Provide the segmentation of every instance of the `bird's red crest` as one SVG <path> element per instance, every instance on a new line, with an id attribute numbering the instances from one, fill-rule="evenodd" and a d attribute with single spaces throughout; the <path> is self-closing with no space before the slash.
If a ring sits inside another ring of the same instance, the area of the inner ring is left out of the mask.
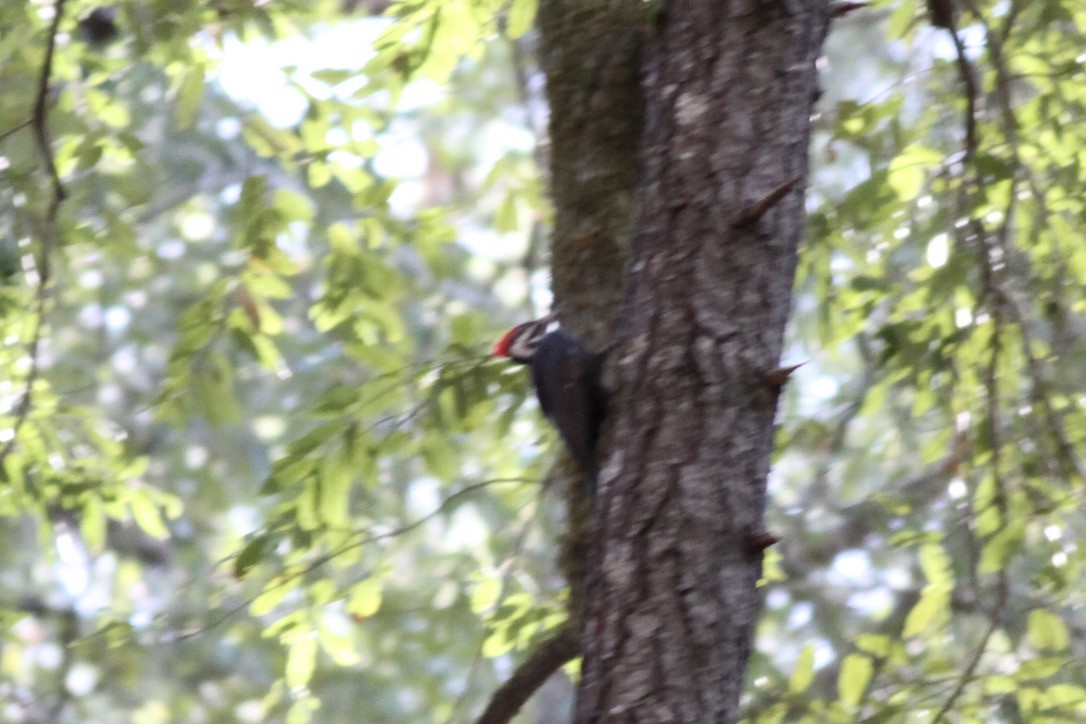
<path id="1" fill-rule="evenodd" d="M 520 330 L 520 326 L 511 329 L 492 347 L 490 357 L 509 357 L 509 348 Z"/>

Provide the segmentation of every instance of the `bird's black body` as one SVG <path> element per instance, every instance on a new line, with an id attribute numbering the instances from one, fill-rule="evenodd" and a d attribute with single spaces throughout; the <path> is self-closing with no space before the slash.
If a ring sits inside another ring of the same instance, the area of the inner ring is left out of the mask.
<path id="1" fill-rule="evenodd" d="M 495 346 L 494 355 L 507 357 L 530 367 L 533 383 L 542 411 L 557 429 L 571 455 L 585 473 L 590 490 L 595 491 L 597 468 L 596 456 L 601 427 L 606 413 L 606 393 L 600 379 L 602 356 L 591 352 L 578 337 L 561 328 L 546 332 L 549 318 L 517 326 Z"/>

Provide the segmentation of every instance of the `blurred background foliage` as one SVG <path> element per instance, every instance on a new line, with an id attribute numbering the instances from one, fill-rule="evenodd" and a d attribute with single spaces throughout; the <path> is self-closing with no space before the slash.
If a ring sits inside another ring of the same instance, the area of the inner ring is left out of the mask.
<path id="1" fill-rule="evenodd" d="M 544 486 L 554 436 L 539 421 L 522 375 L 484 357 L 503 328 L 547 309 L 546 115 L 530 0 L 374 0 L 63 3 L 43 103 L 62 202 L 36 138 L 35 111 L 56 5 L 33 0 L 0 4 L 0 654 L 0 719 L 18 721 L 437 721 L 470 719 L 525 652 L 563 620 L 564 584 L 554 562 L 564 516 L 559 496 Z M 804 362 L 783 402 L 768 527 L 784 537 L 766 560 L 766 607 L 744 701 L 752 721 L 1074 721 L 1086 719 L 1086 584 L 1083 511 L 1086 166 L 1086 8 L 1076 0 L 961 2 L 956 38 L 915 2 L 877 2 L 837 20 L 827 44 L 808 191 L 810 230 L 801 257 L 787 361 Z M 567 679 L 544 688 L 524 720 L 565 721 L 573 689 Z"/>

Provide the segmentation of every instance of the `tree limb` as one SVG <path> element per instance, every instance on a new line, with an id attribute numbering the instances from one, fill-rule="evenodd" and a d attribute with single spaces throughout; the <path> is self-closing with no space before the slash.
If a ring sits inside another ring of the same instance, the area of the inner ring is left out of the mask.
<path id="1" fill-rule="evenodd" d="M 27 127 L 32 125 L 34 121 L 34 117 L 29 117 L 20 122 L 8 129 L 0 133 L 0 141 L 4 140 L 10 136 Z"/>
<path id="2" fill-rule="evenodd" d="M 52 207 L 59 204 L 67 195 L 60 178 L 53 158 L 47 127 L 47 100 L 49 81 L 51 77 L 56 38 L 66 0 L 55 0 L 54 13 L 48 35 L 45 55 L 39 78 L 35 105 L 31 121 L 34 130 L 42 160 L 50 174 L 53 191 L 53 198 L 50 205 L 55 217 L 55 211 Z"/>
<path id="3" fill-rule="evenodd" d="M 510 721 L 524 704 L 547 679 L 564 664 L 581 654 L 579 637 L 576 632 L 565 626 L 553 636 L 544 642 L 523 662 L 519 665 L 511 677 L 494 692 L 486 708 L 477 721 L 477 724 L 503 724 Z"/>
<path id="4" fill-rule="evenodd" d="M 35 304 L 36 323 L 27 351 L 30 362 L 21 397 L 14 408 L 15 418 L 11 428 L 11 436 L 0 451 L 0 467 L 13 449 L 19 432 L 26 420 L 30 410 L 34 384 L 40 372 L 40 348 L 48 285 L 51 275 L 51 253 L 58 244 L 57 233 L 57 221 L 60 205 L 67 195 L 57 171 L 47 130 L 47 118 L 48 112 L 47 97 L 58 28 L 62 17 L 65 0 L 56 0 L 53 17 L 50 25 L 45 54 L 38 80 L 36 100 L 30 123 L 34 131 L 40 158 L 50 177 L 52 190 L 40 229 L 39 252 L 36 262 L 36 269 L 38 277 Z"/>
<path id="5" fill-rule="evenodd" d="M 973 677 L 992 637 L 1001 623 L 1008 596 L 1008 585 L 1006 571 L 1000 573 L 1000 584 L 997 602 L 989 617 L 989 624 L 974 652 L 955 688 L 932 720 L 933 724 L 943 721 L 956 703 Z"/>

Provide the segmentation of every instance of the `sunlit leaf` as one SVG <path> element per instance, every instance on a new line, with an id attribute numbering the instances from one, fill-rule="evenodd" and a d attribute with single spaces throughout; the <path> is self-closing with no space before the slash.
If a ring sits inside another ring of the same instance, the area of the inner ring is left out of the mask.
<path id="1" fill-rule="evenodd" d="M 201 63 L 195 63 L 186 71 L 178 91 L 175 112 L 175 124 L 179 130 L 188 129 L 193 123 L 199 111 L 204 92 L 205 78 L 205 66 Z"/>
<path id="2" fill-rule="evenodd" d="M 1066 649 L 1068 645 L 1068 631 L 1063 621 L 1057 616 L 1043 609 L 1033 609 L 1028 616 L 1028 634 L 1031 644 L 1037 648 L 1058 651 Z"/>
<path id="3" fill-rule="evenodd" d="M 798 694 L 807 690 L 813 680 L 814 652 L 814 645 L 808 644 L 801 651 L 789 682 L 788 689 L 792 694 Z"/>
<path id="4" fill-rule="evenodd" d="M 849 654 L 842 662 L 838 677 L 838 691 L 841 701 L 848 706 L 854 706 L 859 703 L 867 687 L 873 672 L 872 660 L 867 657 L 859 654 Z"/>

